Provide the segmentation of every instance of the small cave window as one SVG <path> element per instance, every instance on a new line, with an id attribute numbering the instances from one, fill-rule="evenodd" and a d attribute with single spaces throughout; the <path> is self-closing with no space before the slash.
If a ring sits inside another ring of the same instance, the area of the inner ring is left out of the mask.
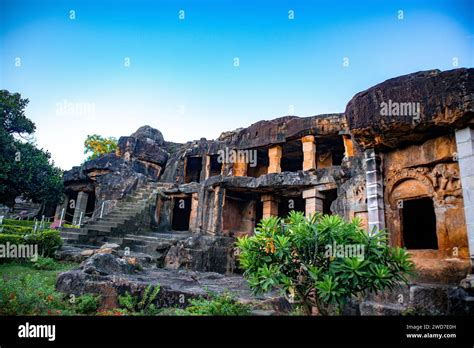
<path id="1" fill-rule="evenodd" d="M 331 206 L 333 202 L 337 199 L 337 189 L 333 189 L 329 190 L 320 192 L 323 193 L 325 197 L 323 200 L 323 214 L 332 215 Z"/>
<path id="2" fill-rule="evenodd" d="M 172 220 L 172 230 L 179 231 L 185 231 L 189 230 L 189 226 L 191 209 L 191 197 L 175 197 L 174 202 Z"/>
<path id="3" fill-rule="evenodd" d="M 200 156 L 195 156 L 191 157 L 187 157 L 186 161 L 185 172 L 185 183 L 197 182 L 198 183 L 200 182 L 200 178 L 202 167 L 202 157 Z"/>
<path id="4" fill-rule="evenodd" d="M 432 198 L 423 198 L 403 201 L 402 216 L 402 230 L 404 246 L 408 249 L 438 249 L 438 244 L 436 230 L 436 218 Z"/>
<path id="5" fill-rule="evenodd" d="M 210 158 L 210 164 L 209 173 L 209 177 L 214 176 L 220 175 L 221 173 L 222 168 L 222 164 L 219 160 L 219 155 L 211 155 Z"/>

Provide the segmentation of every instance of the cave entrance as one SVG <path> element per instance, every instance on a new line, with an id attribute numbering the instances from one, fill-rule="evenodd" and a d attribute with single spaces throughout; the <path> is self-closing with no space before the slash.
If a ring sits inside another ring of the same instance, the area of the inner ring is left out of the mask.
<path id="1" fill-rule="evenodd" d="M 299 196 L 285 197 L 281 197 L 279 202 L 278 205 L 278 217 L 282 218 L 286 218 L 290 212 L 291 211 L 297 211 L 305 213 L 305 201 L 300 194 Z"/>
<path id="2" fill-rule="evenodd" d="M 241 192 L 226 190 L 225 201 L 222 214 L 223 218 L 223 233 L 226 235 L 236 236 L 249 235 L 253 234 L 253 230 L 255 226 L 256 206 L 256 196 L 254 195 Z"/>
<path id="3" fill-rule="evenodd" d="M 282 147 L 281 170 L 283 172 L 287 171 L 288 172 L 295 172 L 303 169 L 303 163 L 304 157 L 302 148 L 302 144 L 300 140 L 295 140 L 293 141 L 289 141 L 283 144 Z"/>
<path id="4" fill-rule="evenodd" d="M 256 149 L 248 150 L 250 151 L 256 151 L 256 155 L 252 158 L 256 159 L 256 163 L 249 163 L 247 166 L 247 176 L 252 177 L 258 177 L 262 175 L 264 175 L 268 173 L 269 158 L 268 157 L 268 148 L 260 148 Z"/>
<path id="5" fill-rule="evenodd" d="M 191 197 L 175 197 L 174 202 L 172 220 L 172 230 L 177 231 L 185 231 L 189 230 L 189 226 L 191 209 Z"/>
<path id="6" fill-rule="evenodd" d="M 219 155 L 211 155 L 209 161 L 210 161 L 209 170 L 209 177 L 220 175 L 222 170 L 222 164 L 219 160 Z"/>
<path id="7" fill-rule="evenodd" d="M 438 244 L 436 230 L 436 218 L 434 210 L 433 202 L 431 198 L 426 197 L 424 198 L 415 199 L 403 201 L 402 226 L 403 241 L 404 245 L 407 249 L 438 249 Z"/>
<path id="8" fill-rule="evenodd" d="M 323 214 L 332 215 L 331 206 L 333 202 L 337 199 L 337 189 L 330 189 L 332 190 L 321 191 L 322 195 L 323 193 L 325 197 L 323 200 Z"/>
<path id="9" fill-rule="evenodd" d="M 186 159 L 185 172 L 185 183 L 197 182 L 198 183 L 200 182 L 200 178 L 202 167 L 202 157 L 200 156 L 195 156 L 191 157 L 187 157 Z"/>
<path id="10" fill-rule="evenodd" d="M 345 150 L 344 145 L 343 139 L 340 135 L 336 137 L 332 137 L 318 138 L 317 141 L 316 162 L 317 168 L 324 168 L 329 167 L 335 165 L 341 165 Z"/>
<path id="11" fill-rule="evenodd" d="M 92 192 L 86 192 L 88 193 L 86 209 L 85 214 L 85 216 L 89 218 L 92 217 L 94 212 L 96 200 L 95 193 L 95 191 L 90 191 Z"/>
<path id="12" fill-rule="evenodd" d="M 64 218 L 65 222 L 69 224 L 72 224 L 75 210 L 75 207 L 77 203 L 78 191 L 71 191 L 67 192 L 67 199 L 68 199 Z"/>

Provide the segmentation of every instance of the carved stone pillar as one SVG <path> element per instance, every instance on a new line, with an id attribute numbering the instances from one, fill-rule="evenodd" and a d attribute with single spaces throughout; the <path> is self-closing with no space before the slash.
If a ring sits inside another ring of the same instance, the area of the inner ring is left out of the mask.
<path id="1" fill-rule="evenodd" d="M 301 138 L 302 145 L 303 149 L 303 158 L 304 156 L 303 165 L 303 170 L 307 170 L 316 169 L 316 147 L 315 138 L 313 135 L 309 135 Z"/>
<path id="2" fill-rule="evenodd" d="M 266 218 L 272 216 L 278 216 L 278 199 L 272 195 L 269 194 L 265 194 L 261 196 L 261 200 L 263 203 L 263 211 L 262 218 Z"/>
<path id="3" fill-rule="evenodd" d="M 303 191 L 302 196 L 304 200 L 305 198 L 305 214 L 307 218 L 309 218 L 316 212 L 324 213 L 323 212 L 323 201 L 325 197 L 322 193 L 315 188 L 312 188 L 307 190 Z"/>
<path id="4" fill-rule="evenodd" d="M 368 232 L 372 233 L 373 230 L 377 231 L 385 228 L 385 223 L 383 195 L 383 187 L 382 174 L 380 168 L 380 158 L 376 154 L 374 149 L 368 149 L 365 151 L 366 171 L 366 191 L 368 214 Z"/>
<path id="5" fill-rule="evenodd" d="M 268 151 L 269 160 L 268 173 L 268 174 L 273 173 L 280 173 L 281 171 L 281 167 L 282 147 L 279 145 L 275 145 L 271 147 L 270 147 Z"/>
<path id="6" fill-rule="evenodd" d="M 344 134 L 343 137 L 343 141 L 345 152 L 345 157 L 353 157 L 354 155 L 354 149 L 352 140 L 350 135 Z"/>
<path id="7" fill-rule="evenodd" d="M 86 211 L 88 197 L 88 193 L 81 191 L 80 193 L 79 191 L 75 204 L 75 208 L 73 218 L 73 223 L 75 224 L 79 224 L 81 215 L 82 212 L 82 221 L 84 221 L 84 219 Z"/>
<path id="8" fill-rule="evenodd" d="M 464 208 L 469 249 L 472 264 L 474 267 L 474 129 L 468 127 L 455 131 L 458 158 L 463 196 Z"/>

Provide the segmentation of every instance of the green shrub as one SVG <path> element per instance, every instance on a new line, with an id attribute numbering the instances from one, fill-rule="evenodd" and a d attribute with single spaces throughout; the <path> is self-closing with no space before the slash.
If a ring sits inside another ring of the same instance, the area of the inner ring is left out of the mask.
<path id="1" fill-rule="evenodd" d="M 125 295 L 119 296 L 118 299 L 120 306 L 128 310 L 130 314 L 141 315 L 155 315 L 159 312 L 156 307 L 153 303 L 157 296 L 160 291 L 160 285 L 158 284 L 154 287 L 151 285 L 147 286 L 143 293 L 141 297 L 135 297 L 126 292 Z"/>
<path id="2" fill-rule="evenodd" d="M 260 222 L 253 236 L 239 238 L 237 244 L 240 251 L 240 265 L 245 270 L 244 275 L 255 293 L 267 292 L 274 287 L 278 287 L 290 298 L 300 305 L 306 313 L 310 313 L 312 307 L 316 306 L 321 314 L 328 314 L 333 311 L 338 312 L 350 297 L 370 292 L 378 292 L 392 287 L 399 282 L 407 282 L 406 275 L 412 271 L 413 265 L 405 249 L 389 247 L 386 232 L 368 233 L 360 226 L 360 221 L 356 219 L 350 222 L 344 221 L 340 216 L 315 214 L 309 220 L 302 213 L 292 211 L 285 221 L 275 217 L 264 219 Z M 328 252 L 330 246 L 341 246 L 343 250 L 350 250 L 357 245 L 363 252 L 362 257 Z"/>
<path id="3" fill-rule="evenodd" d="M 7 219 L 3 219 L 2 224 L 2 225 L 17 226 L 24 227 L 28 227 L 33 228 L 35 224 L 35 221 L 31 220 L 23 220 Z M 44 227 L 48 229 L 51 224 L 51 222 L 44 221 Z M 38 226 L 40 225 L 41 221 L 38 221 L 37 219 Z"/>
<path id="4" fill-rule="evenodd" d="M 32 267 L 38 270 L 54 270 L 58 268 L 58 264 L 54 259 L 46 257 L 43 257 L 39 256 L 37 260 L 33 262 L 32 263 Z"/>
<path id="5" fill-rule="evenodd" d="M 55 291 L 54 287 L 47 283 L 47 279 L 40 274 L 33 273 L 10 278 L 8 279 L 0 278 L 0 315 L 36 315 L 61 314 L 66 308 L 65 303 L 62 298 L 62 294 Z"/>
<path id="6" fill-rule="evenodd" d="M 17 245 L 26 244 L 38 244 L 38 252 L 41 256 L 48 257 L 52 257 L 57 250 L 62 246 L 63 242 L 60 236 L 60 232 L 56 230 L 44 230 L 36 233 L 18 234 L 0 234 L 0 244 L 4 245 L 8 243 Z"/>
<path id="7" fill-rule="evenodd" d="M 239 302 L 227 292 L 225 292 L 219 295 L 210 294 L 210 299 L 206 299 L 202 298 L 198 299 L 192 299 L 189 301 L 190 305 L 184 309 L 184 314 L 203 316 L 241 316 L 250 315 L 250 306 Z"/>
<path id="8" fill-rule="evenodd" d="M 17 234 L 21 235 L 28 234 L 33 232 L 33 229 L 30 227 L 21 226 L 11 225 L 0 225 L 0 228 L 3 234 Z"/>
<path id="9" fill-rule="evenodd" d="M 89 314 L 96 313 L 99 307 L 100 303 L 100 296 L 95 296 L 90 294 L 86 294 L 77 298 L 75 303 L 76 305 L 76 311 L 81 314 Z"/>

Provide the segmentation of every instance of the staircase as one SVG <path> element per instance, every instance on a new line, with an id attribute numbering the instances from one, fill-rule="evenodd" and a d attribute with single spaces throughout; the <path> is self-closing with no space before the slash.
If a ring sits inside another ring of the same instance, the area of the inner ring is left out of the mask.
<path id="1" fill-rule="evenodd" d="M 140 187 L 120 201 L 116 205 L 112 210 L 102 218 L 98 218 L 87 222 L 80 228 L 61 228 L 61 236 L 65 244 L 83 247 L 99 246 L 106 242 L 108 238 L 116 238 L 127 234 L 140 232 L 150 219 L 149 212 L 150 204 L 149 199 L 154 192 L 157 183 L 148 183 Z"/>

